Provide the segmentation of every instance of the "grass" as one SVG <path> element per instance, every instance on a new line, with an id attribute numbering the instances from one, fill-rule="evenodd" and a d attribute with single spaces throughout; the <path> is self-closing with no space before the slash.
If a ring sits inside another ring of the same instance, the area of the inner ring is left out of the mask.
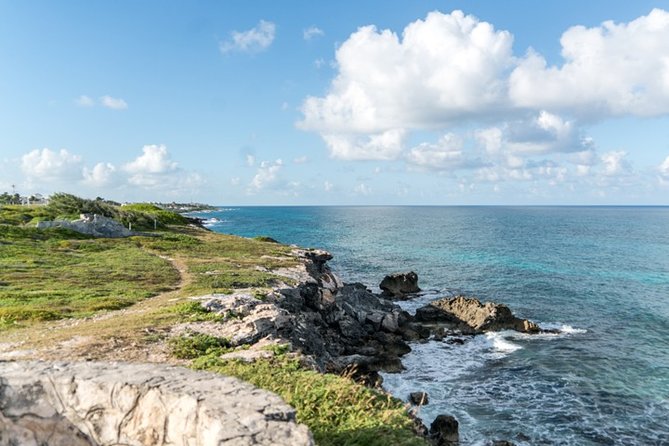
<path id="1" fill-rule="evenodd" d="M 198 357 L 194 362 L 194 368 L 237 377 L 250 383 L 278 394 L 297 411 L 297 420 L 310 428 L 318 445 L 323 446 L 345 445 L 350 446 L 384 446 L 388 445 L 405 446 L 426 446 L 427 443 L 413 432 L 413 421 L 407 414 L 407 409 L 402 402 L 381 391 L 362 386 L 349 378 L 330 374 L 323 374 L 302 368 L 299 361 L 286 355 L 280 355 L 270 359 L 260 360 L 250 363 L 238 360 L 221 360 L 212 354 Z"/>
<path id="2" fill-rule="evenodd" d="M 224 353 L 231 351 L 229 341 L 225 339 L 216 337 L 210 335 L 198 333 L 190 333 L 186 335 L 171 338 L 169 342 L 170 350 L 173 356 L 179 359 L 192 359 L 207 355 L 219 356 Z"/>
<path id="3" fill-rule="evenodd" d="M 179 274 L 170 263 L 142 249 L 132 240 L 126 239 L 118 240 L 85 238 L 76 233 L 62 230 L 39 231 L 35 229 L 0 225 L 0 324 L 5 326 L 22 321 L 38 321 L 87 316 L 102 310 L 114 310 L 126 307 L 146 298 L 175 287 L 179 281 Z"/>
<path id="4" fill-rule="evenodd" d="M 192 276 L 192 281 L 183 290 L 185 295 L 201 295 L 211 293 L 226 293 L 238 288 L 264 288 L 278 282 L 279 278 L 269 270 L 297 265 L 297 260 L 289 254 L 292 248 L 274 243 L 221 234 L 216 234 L 188 228 L 179 232 L 166 234 L 159 238 L 145 238 L 142 242 L 147 249 L 171 255 L 180 255 L 188 265 L 188 269 Z"/>

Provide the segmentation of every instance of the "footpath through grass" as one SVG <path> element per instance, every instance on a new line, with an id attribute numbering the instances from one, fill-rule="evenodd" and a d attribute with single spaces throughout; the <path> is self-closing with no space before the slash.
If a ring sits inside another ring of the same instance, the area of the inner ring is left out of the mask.
<path id="1" fill-rule="evenodd" d="M 0 336 L 22 343 L 23 348 L 50 351 L 55 346 L 74 338 L 90 337 L 93 348 L 106 338 L 144 351 L 164 337 L 158 329 L 168 330 L 171 324 L 197 320 L 216 322 L 217 316 L 202 313 L 202 309 L 185 298 L 204 294 L 229 292 L 240 288 L 264 290 L 282 279 L 271 273 L 273 269 L 295 266 L 299 262 L 291 254 L 292 248 L 262 239 L 248 239 L 209 232 L 187 226 L 181 216 L 144 204 L 118 209 L 108 202 L 65 196 L 57 208 L 18 206 L 0 206 Z M 195 368 L 236 376 L 257 386 L 277 393 L 296 409 L 298 420 L 311 428 L 318 445 L 426 445 L 412 430 L 413 422 L 402 402 L 382 392 L 361 386 L 348 378 L 306 370 L 281 349 L 274 358 L 249 363 L 219 359 L 220 354 L 229 350 L 224 339 L 200 336 L 186 342 L 175 338 L 171 346 L 173 358 L 191 359 Z M 120 239 L 98 239 L 59 229 L 40 231 L 34 228 L 35 221 L 53 217 L 56 213 L 72 215 L 81 203 L 87 207 L 148 223 L 161 218 L 159 228 L 153 235 Z M 52 320 L 82 318 L 103 311 L 110 317 L 81 320 L 75 324 L 55 325 Z M 128 307 L 126 312 L 109 311 Z M 76 358 L 58 357 L 63 360 Z"/>

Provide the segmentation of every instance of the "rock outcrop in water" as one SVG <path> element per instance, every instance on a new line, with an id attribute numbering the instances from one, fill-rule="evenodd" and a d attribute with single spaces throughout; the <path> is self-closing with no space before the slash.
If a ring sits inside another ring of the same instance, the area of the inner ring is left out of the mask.
<path id="1" fill-rule="evenodd" d="M 437 300 L 423 307 L 417 309 L 415 319 L 421 322 L 433 322 L 449 324 L 454 328 L 477 333 L 488 331 L 496 331 L 509 329 L 527 333 L 536 333 L 540 331 L 538 325 L 528 320 L 515 317 L 506 305 L 490 302 L 482 303 L 476 298 L 458 296 L 456 297 Z"/>
<path id="2" fill-rule="evenodd" d="M 382 291 L 383 296 L 398 300 L 406 299 L 408 295 L 420 292 L 421 290 L 418 286 L 418 275 L 412 271 L 411 272 L 401 273 L 396 273 L 388 275 L 381 281 L 379 287 Z"/>
<path id="3" fill-rule="evenodd" d="M 158 446 L 259 445 L 310 446 L 314 444 L 308 428 L 295 422 L 295 410 L 274 394 L 254 387 L 235 378 L 155 364 L 85 363 L 0 362 L 0 446 Z"/>

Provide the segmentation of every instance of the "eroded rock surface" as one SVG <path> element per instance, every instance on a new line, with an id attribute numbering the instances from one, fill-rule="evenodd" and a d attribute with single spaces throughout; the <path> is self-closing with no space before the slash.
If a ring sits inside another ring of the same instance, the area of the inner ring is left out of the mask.
<path id="1" fill-rule="evenodd" d="M 58 228 L 63 228 L 68 229 L 85 234 L 97 237 L 117 238 L 122 237 L 128 237 L 135 234 L 120 223 L 110 218 L 95 214 L 81 214 L 80 219 L 72 221 L 61 220 L 49 221 L 40 221 L 37 225 L 37 229 Z"/>
<path id="2" fill-rule="evenodd" d="M 117 445 L 140 446 L 277 445 L 314 445 L 307 427 L 295 423 L 295 410 L 274 394 L 254 387 L 235 378 L 154 364 L 35 362 L 0 362 L 0 446 L 108 446 Z"/>
<path id="3" fill-rule="evenodd" d="M 185 327 L 175 330 L 175 334 L 185 329 L 228 339 L 233 346 L 255 343 L 263 339 L 274 340 L 290 344 L 293 351 L 299 351 L 312 360 L 315 367 L 323 371 L 338 372 L 355 369 L 365 381 L 372 375 L 372 383 L 378 379 L 378 371 L 398 372 L 404 369 L 399 358 L 411 350 L 406 341 L 429 337 L 429 331 L 414 325 L 411 316 L 392 302 L 370 291 L 362 284 L 344 284 L 329 268 L 326 262 L 331 259 L 331 254 L 320 250 L 300 250 L 295 253 L 301 260 L 300 265 L 290 270 L 281 271 L 282 275 L 300 281 L 295 287 L 279 287 L 261 298 L 244 292 L 227 295 L 211 295 L 199 297 L 204 307 L 225 317 L 224 322 L 188 323 Z"/>
<path id="4" fill-rule="evenodd" d="M 528 333 L 535 333 L 540 331 L 538 325 L 528 320 L 515 317 L 506 305 L 491 302 L 481 303 L 478 299 L 462 296 L 452 298 L 440 299 L 416 310 L 416 320 L 423 322 L 437 322 L 451 324 L 477 332 L 494 331 L 510 329 Z"/>
<path id="5" fill-rule="evenodd" d="M 411 271 L 412 272 L 396 273 L 388 275 L 380 282 L 379 288 L 383 291 L 383 295 L 391 298 L 400 300 L 408 298 L 408 295 L 420 292 L 421 290 L 418 286 L 418 277 L 415 272 Z"/>

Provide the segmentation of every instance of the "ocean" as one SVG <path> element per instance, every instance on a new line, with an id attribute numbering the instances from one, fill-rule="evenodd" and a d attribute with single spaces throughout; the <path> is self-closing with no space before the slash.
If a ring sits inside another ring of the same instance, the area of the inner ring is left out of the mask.
<path id="1" fill-rule="evenodd" d="M 433 299 L 460 293 L 508 305 L 517 316 L 531 319 L 546 328 L 559 329 L 559 334 L 524 335 L 510 331 L 465 338 L 462 345 L 443 342 L 416 343 L 403 359 L 407 371 L 397 374 L 384 374 L 384 388 L 405 401 L 410 391 L 428 391 L 430 401 L 418 414 L 428 425 L 437 414 L 453 414 L 460 422 L 461 446 L 484 445 L 490 440 L 505 439 L 521 445 L 669 445 L 669 207 L 232 207 L 199 214 L 213 231 L 246 236 L 266 235 L 284 243 L 327 249 L 335 256 L 330 265 L 346 282 L 362 282 L 375 291 L 386 273 L 415 270 L 425 295 L 402 304 L 409 312 Z"/>

